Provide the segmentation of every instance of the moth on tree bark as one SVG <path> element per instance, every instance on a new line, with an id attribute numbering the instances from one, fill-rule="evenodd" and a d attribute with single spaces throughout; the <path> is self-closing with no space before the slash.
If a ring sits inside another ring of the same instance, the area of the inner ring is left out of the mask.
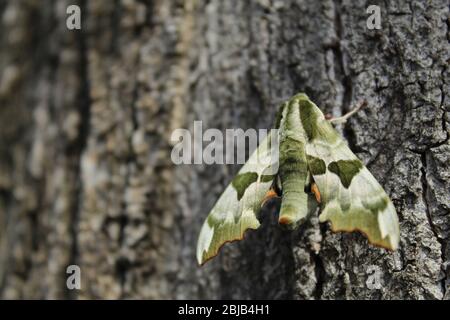
<path id="1" fill-rule="evenodd" d="M 218 1 L 110 1 L 100 0 L 66 1 L 37 5 L 32 1 L 5 1 L 0 4 L 0 113 L 0 298 L 233 298 L 358 299 L 448 298 L 450 150 L 448 136 L 448 5 L 446 1 L 371 2 L 380 7 L 381 28 L 367 29 L 367 1 Z M 199 269 L 195 257 L 195 245 L 202 222 L 225 186 L 231 181 L 241 166 L 225 165 L 177 166 L 170 161 L 171 133 L 178 128 L 191 128 L 195 120 L 201 120 L 205 128 L 270 128 L 278 105 L 302 90 L 326 113 L 338 117 L 364 98 L 368 105 L 342 125 L 340 133 L 389 195 L 398 213 L 402 240 L 394 254 L 368 245 L 364 235 L 336 233 L 313 217 L 293 232 L 278 228 L 275 203 L 269 204 L 261 216 L 261 227 L 233 246 L 225 246 L 218 257 Z M 67 290 L 65 269 L 71 264 L 81 267 L 81 290 Z M 74 4 L 81 8 L 81 30 L 66 29 L 67 7 Z"/>
<path id="2" fill-rule="evenodd" d="M 276 190 L 280 190 L 281 203 L 278 220 L 279 224 L 295 229 L 312 215 L 316 214 L 319 206 L 321 210 L 319 221 L 323 222 L 330 221 L 332 231 L 358 231 L 366 235 L 370 243 L 393 251 L 398 248 L 400 235 L 398 219 L 395 209 L 387 194 L 358 158 L 354 155 L 345 142 L 331 125 L 332 119 L 328 121 L 318 107 L 303 93 L 299 93 L 281 105 L 277 113 L 275 126 L 278 130 L 277 134 L 269 136 L 261 143 L 222 194 L 207 217 L 200 232 L 197 247 L 197 261 L 201 265 L 218 254 L 220 248 L 226 243 L 243 239 L 246 230 L 259 228 L 259 215 L 268 198 Z M 274 148 L 279 149 L 277 153 L 271 152 Z M 350 113 L 339 118 L 346 119 Z"/>

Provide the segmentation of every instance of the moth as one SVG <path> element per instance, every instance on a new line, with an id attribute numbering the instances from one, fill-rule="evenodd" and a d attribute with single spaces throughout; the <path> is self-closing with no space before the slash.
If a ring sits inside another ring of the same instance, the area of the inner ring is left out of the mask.
<path id="1" fill-rule="evenodd" d="M 381 186 L 359 159 L 354 154 L 316 105 L 303 93 L 299 93 L 281 105 L 276 117 L 275 126 L 278 130 L 278 161 L 257 161 L 271 156 L 270 150 L 273 137 L 267 136 L 258 147 L 225 190 L 209 214 L 200 231 L 196 254 L 200 265 L 217 255 L 218 251 L 225 243 L 242 239 L 246 230 L 260 227 L 258 216 L 262 206 L 268 199 L 281 195 L 281 204 L 278 222 L 294 229 L 319 207 L 320 211 L 319 222 L 329 221 L 334 232 L 341 231 L 351 232 L 356 231 L 363 233 L 371 244 L 393 250 L 398 248 L 400 238 L 398 217 L 391 201 Z"/>

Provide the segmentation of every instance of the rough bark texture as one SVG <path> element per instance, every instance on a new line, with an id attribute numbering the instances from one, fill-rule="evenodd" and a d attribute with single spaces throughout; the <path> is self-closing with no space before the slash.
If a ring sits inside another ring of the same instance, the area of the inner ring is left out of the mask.
<path id="1" fill-rule="evenodd" d="M 437 299 L 450 298 L 450 226 L 449 69 L 448 1 L 292 1 L 263 0 L 243 1 L 180 1 L 97 0 L 81 1 L 82 31 L 69 31 L 66 27 L 66 8 L 72 1 L 9 0 L 0 2 L 0 298 L 162 298 Z M 276 204 L 262 213 L 263 227 L 247 233 L 245 241 L 226 246 L 218 257 L 200 269 L 195 263 L 195 245 L 203 218 L 240 166 L 208 165 L 175 166 L 170 160 L 172 131 L 176 128 L 192 128 L 194 120 L 202 120 L 204 128 L 270 128 L 278 104 L 300 90 L 305 92 L 326 112 L 339 116 L 364 98 L 369 104 L 341 129 L 351 147 L 390 194 L 397 209 L 401 224 L 401 248 L 393 253 L 370 246 L 361 234 L 334 234 L 314 216 L 297 231 L 285 232 L 276 223 Z M 66 267 L 72 263 L 81 266 L 82 290 L 66 290 Z M 381 6 L 382 30 L 368 30 L 366 7 L 372 3 Z M 381 288 L 370 286 L 374 276 L 381 280 Z"/>

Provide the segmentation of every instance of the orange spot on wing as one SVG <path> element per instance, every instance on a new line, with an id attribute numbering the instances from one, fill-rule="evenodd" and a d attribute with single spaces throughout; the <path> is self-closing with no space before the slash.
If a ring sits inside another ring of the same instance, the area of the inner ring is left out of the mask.
<path id="1" fill-rule="evenodd" d="M 319 190 L 316 184 L 314 183 L 312 183 L 311 190 L 315 196 L 316 199 L 318 203 L 321 203 L 321 195 Z"/>
<path id="2" fill-rule="evenodd" d="M 264 206 L 266 202 L 274 198 L 278 197 L 278 195 L 275 190 L 271 188 L 265 195 L 262 201 L 261 206 L 262 207 Z"/>

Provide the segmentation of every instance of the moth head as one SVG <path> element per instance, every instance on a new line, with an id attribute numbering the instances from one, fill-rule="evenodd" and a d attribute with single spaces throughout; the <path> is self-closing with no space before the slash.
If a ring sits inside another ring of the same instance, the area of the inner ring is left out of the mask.
<path id="1" fill-rule="evenodd" d="M 306 100 L 308 101 L 310 100 L 308 96 L 304 93 L 299 93 L 297 94 L 292 98 L 298 101 L 302 100 Z"/>

